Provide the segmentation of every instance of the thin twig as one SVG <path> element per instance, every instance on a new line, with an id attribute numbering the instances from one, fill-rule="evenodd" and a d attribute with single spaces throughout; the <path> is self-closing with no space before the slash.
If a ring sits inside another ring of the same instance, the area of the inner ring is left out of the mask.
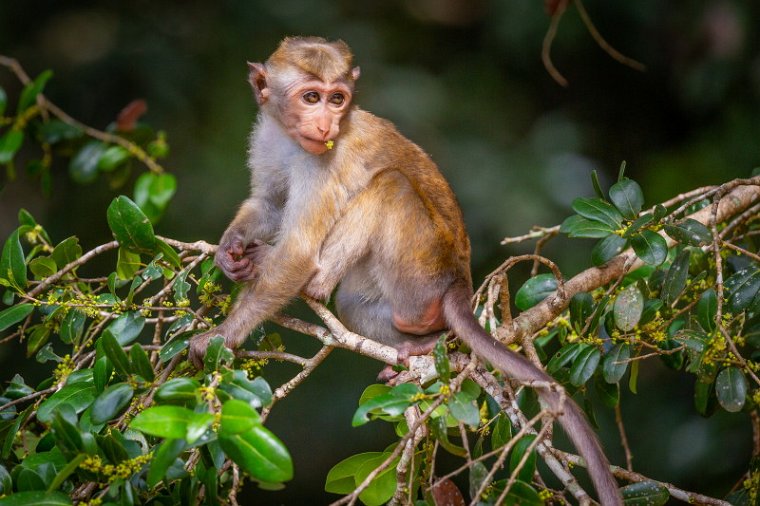
<path id="1" fill-rule="evenodd" d="M 567 8 L 569 0 L 560 0 L 555 11 L 551 17 L 550 24 L 543 40 L 541 57 L 544 65 L 547 71 L 554 80 L 563 87 L 568 87 L 568 81 L 557 69 L 554 65 L 551 58 L 551 46 L 556 36 L 560 20 Z"/>
<path id="2" fill-rule="evenodd" d="M 645 71 L 646 67 L 641 63 L 633 59 L 622 54 L 609 44 L 601 35 L 596 28 L 586 10 L 581 0 L 573 0 L 575 5 L 582 20 L 592 37 L 603 50 L 611 57 L 617 61 L 638 71 Z"/>
<path id="3" fill-rule="evenodd" d="M 626 461 L 626 466 L 628 471 L 633 471 L 633 457 L 627 437 L 622 415 L 620 403 L 618 402 L 615 407 L 615 418 L 619 433 L 622 446 L 624 450 Z"/>

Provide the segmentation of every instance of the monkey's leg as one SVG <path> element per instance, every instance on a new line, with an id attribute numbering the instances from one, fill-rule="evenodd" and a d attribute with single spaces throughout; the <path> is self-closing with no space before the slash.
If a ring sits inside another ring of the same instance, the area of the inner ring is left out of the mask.
<path id="1" fill-rule="evenodd" d="M 336 295 L 336 306 L 338 315 L 342 323 L 350 330 L 359 334 L 397 349 L 399 364 L 408 364 L 408 358 L 413 355 L 424 355 L 431 351 L 440 335 L 439 331 L 424 335 L 414 335 L 402 332 L 394 325 L 394 314 L 392 306 L 388 301 L 381 298 L 368 299 L 366 293 L 360 293 L 352 290 L 352 281 L 349 277 L 342 283 Z M 389 364 L 378 375 L 379 381 L 387 381 L 393 379 L 397 374 Z M 357 274 L 357 278 L 364 277 Z"/>

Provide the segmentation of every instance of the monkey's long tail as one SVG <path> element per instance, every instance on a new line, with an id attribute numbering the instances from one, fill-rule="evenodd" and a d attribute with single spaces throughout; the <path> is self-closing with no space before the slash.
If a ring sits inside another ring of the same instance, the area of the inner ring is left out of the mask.
<path id="1" fill-rule="evenodd" d="M 443 300 L 444 315 L 450 328 L 455 332 L 460 339 L 464 340 L 477 355 L 486 360 L 509 377 L 521 382 L 537 381 L 551 383 L 556 381 L 524 357 L 510 350 L 496 340 L 481 327 L 470 309 L 470 289 L 462 284 L 453 284 L 445 294 Z M 566 398 L 562 406 L 563 413 L 558 420 L 580 454 L 586 461 L 588 472 L 603 506 L 616 506 L 623 505 L 616 481 L 611 473 L 609 463 L 594 432 L 578 406 L 570 398 Z M 560 394 L 546 389 L 536 389 L 539 396 L 553 411 L 560 408 Z"/>

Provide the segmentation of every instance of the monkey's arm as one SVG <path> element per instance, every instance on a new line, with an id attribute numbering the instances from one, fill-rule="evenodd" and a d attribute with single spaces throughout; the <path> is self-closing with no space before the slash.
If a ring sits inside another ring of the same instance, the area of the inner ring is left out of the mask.
<path id="1" fill-rule="evenodd" d="M 281 220 L 281 207 L 277 205 L 277 201 L 266 194 L 265 188 L 261 184 L 253 196 L 244 201 L 235 217 L 221 237 L 214 261 L 227 277 L 236 282 L 249 281 L 255 278 L 258 273 L 258 268 L 262 263 L 270 247 L 266 242 L 271 240 L 274 236 Z"/>
<path id="2" fill-rule="evenodd" d="M 256 267 L 257 277 L 241 291 L 235 304 L 225 321 L 216 328 L 192 338 L 190 349 L 190 357 L 195 364 L 200 367 L 209 341 L 215 334 L 224 336 L 226 345 L 231 348 L 239 347 L 252 330 L 278 311 L 299 293 L 316 271 L 316 260 L 321 244 L 335 220 L 333 214 L 316 211 L 327 207 L 321 202 L 330 197 L 316 194 L 313 199 L 301 208 L 290 208 L 288 216 L 284 217 L 283 225 L 289 232 L 273 246 L 265 245 L 268 250 L 262 257 L 260 265 Z M 239 230 L 250 217 L 244 215 L 239 221 L 237 216 L 228 230 Z"/>

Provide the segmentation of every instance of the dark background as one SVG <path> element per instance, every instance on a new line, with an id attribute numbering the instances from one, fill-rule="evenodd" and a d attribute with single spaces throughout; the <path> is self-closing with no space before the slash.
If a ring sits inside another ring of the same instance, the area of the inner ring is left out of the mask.
<path id="1" fill-rule="evenodd" d="M 541 64 L 541 43 L 550 21 L 540 0 L 418 0 L 352 1 L 303 0 L 194 2 L 150 1 L 28 1 L 0 2 L 0 53 L 17 58 L 32 76 L 48 68 L 56 72 L 45 93 L 72 116 L 101 129 L 134 97 L 148 100 L 147 122 L 166 131 L 173 152 L 165 165 L 178 177 L 178 192 L 157 232 L 183 240 L 216 241 L 247 191 L 246 140 L 256 110 L 246 80 L 246 60 L 263 62 L 284 35 L 319 35 L 348 41 L 362 70 L 355 101 L 363 107 L 395 122 L 401 131 L 431 153 L 458 194 L 473 242 L 475 282 L 508 255 L 527 251 L 527 245 L 510 249 L 498 245 L 503 236 L 523 234 L 533 225 L 555 225 L 568 215 L 573 197 L 591 194 L 590 170 L 600 170 L 604 185 L 614 180 L 621 161 L 627 160 L 628 175 L 641 183 L 649 205 L 696 187 L 748 175 L 760 162 L 760 43 L 757 29 L 760 7 L 756 1 L 585 1 L 590 16 L 611 45 L 648 66 L 643 74 L 614 61 L 595 44 L 572 6 L 563 19 L 551 55 L 570 83 L 567 89 L 555 84 Z M 623 410 L 638 472 L 715 496 L 726 494 L 746 467 L 750 444 L 749 424 L 744 414 L 701 419 L 692 408 L 692 379 L 652 361 L 643 366 L 639 395 L 623 392 Z M 362 389 L 371 382 L 380 365 L 338 350 L 313 376 L 275 409 L 268 423 L 294 453 L 297 479 L 277 495 L 249 490 L 264 503 L 326 503 L 321 491 L 328 468 L 354 452 L 382 450 L 393 438 L 381 421 L 353 430 L 349 422 Z M 57 240 L 76 233 L 86 249 L 110 238 L 104 212 L 115 193 L 131 194 L 131 185 L 114 190 L 101 180 L 84 187 L 72 183 L 63 164 L 56 170 L 52 197 L 43 197 L 37 182 L 22 178 L 0 191 L 0 238 L 15 228 L 18 208 L 29 209 Z M 589 263 L 587 241 L 560 239 L 545 251 L 569 276 Z M 624 464 L 611 416 L 600 416 L 605 445 L 615 463 Z M 0 84 L 15 98 L 19 86 L 8 72 L 0 68 Z M 291 338 L 293 350 L 315 349 L 314 342 Z M 11 366 L 9 349 L 1 349 L 0 360 Z M 2 378 L 11 378 L 15 365 Z"/>

